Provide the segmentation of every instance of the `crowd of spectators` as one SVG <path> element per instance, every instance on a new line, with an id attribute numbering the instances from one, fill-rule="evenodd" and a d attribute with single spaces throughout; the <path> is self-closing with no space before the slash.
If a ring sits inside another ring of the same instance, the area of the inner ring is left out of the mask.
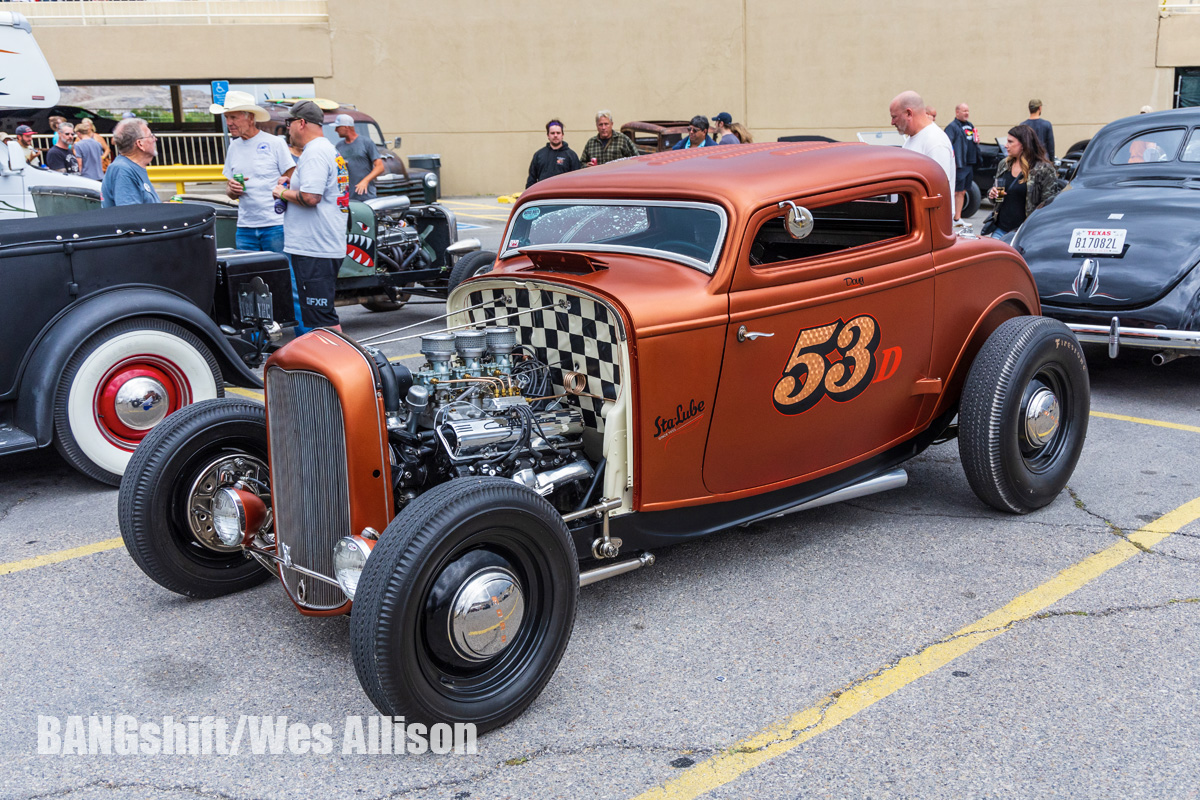
<path id="1" fill-rule="evenodd" d="M 595 114 L 596 135 L 587 140 L 581 155 L 577 155 L 563 138 L 564 125 L 559 119 L 553 119 L 546 124 L 547 144 L 534 153 L 529 166 L 526 189 L 537 182 L 559 174 L 639 155 L 638 147 L 628 136 L 614 128 L 612 112 L 604 108 Z M 696 115 L 688 122 L 688 132 L 673 149 L 748 143 L 754 141 L 746 126 L 734 121 L 728 112 L 721 112 L 714 116 L 712 125 L 704 115 Z"/>

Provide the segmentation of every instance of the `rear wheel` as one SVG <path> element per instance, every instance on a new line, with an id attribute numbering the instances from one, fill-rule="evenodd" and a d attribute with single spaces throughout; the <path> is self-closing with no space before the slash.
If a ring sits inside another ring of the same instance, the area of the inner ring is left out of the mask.
<path id="1" fill-rule="evenodd" d="M 492 271 L 496 257 L 496 253 L 482 250 L 466 254 L 458 259 L 451 270 L 448 280 L 448 289 L 452 290 L 465 280 Z"/>
<path id="2" fill-rule="evenodd" d="M 56 392 L 54 415 L 56 447 L 69 463 L 84 474 L 111 485 L 117 486 L 135 448 L 166 416 L 191 403 L 224 395 L 220 368 L 210 351 L 198 337 L 176 324 L 164 320 L 147 318 L 122 321 L 106 327 L 87 340 L 66 364 Z"/>
<path id="3" fill-rule="evenodd" d="M 987 504 L 1003 512 L 1026 513 L 1050 504 L 1066 485 L 1077 463 L 1086 435 L 1090 402 L 1090 390 L 1085 359 L 1075 335 L 1062 323 L 1045 317 L 1019 317 L 1006 321 L 990 335 L 971 367 L 961 396 L 959 418 L 959 451 L 964 470 L 974 492 Z"/>
<path id="4" fill-rule="evenodd" d="M 525 711 L 549 681 L 569 641 L 575 615 L 579 578 L 575 550 L 562 518 L 542 497 L 513 481 L 496 478 L 465 478 L 443 484 L 418 497 L 397 516 L 380 537 L 363 570 L 354 600 L 351 623 L 353 659 L 361 684 L 381 713 L 424 722 L 472 722 L 482 731 L 503 725 Z"/>
<path id="5" fill-rule="evenodd" d="M 247 400 L 217 399 L 191 405 L 163 421 L 138 448 L 122 480 L 118 501 L 118 519 L 124 543 L 134 561 L 152 579 L 169 590 L 192 597 L 209 598 L 239 591 L 261 583 L 270 574 L 239 547 L 222 544 L 212 525 L 212 500 L 217 491 L 240 481 L 270 504 L 265 407 Z"/>
<path id="6" fill-rule="evenodd" d="M 974 181 L 970 181 L 967 185 L 963 208 L 961 212 L 961 218 L 965 219 L 970 217 L 977 213 L 981 205 L 982 199 L 982 195 L 978 186 Z"/>

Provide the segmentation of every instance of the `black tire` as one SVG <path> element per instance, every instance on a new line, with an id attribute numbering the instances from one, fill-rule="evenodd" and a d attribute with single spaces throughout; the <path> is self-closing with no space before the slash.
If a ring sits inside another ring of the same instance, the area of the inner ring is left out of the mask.
<path id="1" fill-rule="evenodd" d="M 993 508 L 1014 513 L 1026 513 L 1047 505 L 1059 495 L 1074 471 L 1086 436 L 1090 403 L 1089 377 L 1083 353 L 1073 333 L 1061 322 L 1043 317 L 1019 317 L 1004 322 L 989 337 L 970 368 L 960 401 L 958 442 L 961 461 L 971 487 L 978 497 Z M 1036 416 L 1043 421 L 1051 418 L 1050 412 L 1057 408 L 1057 425 L 1033 431 L 1026 415 L 1041 403 L 1045 413 Z"/>
<path id="2" fill-rule="evenodd" d="M 494 265 L 497 254 L 491 251 L 481 250 L 464 255 L 457 260 L 451 270 L 448 280 L 448 290 L 452 291 L 461 283 L 469 278 L 490 272 Z"/>
<path id="3" fill-rule="evenodd" d="M 974 181 L 970 181 L 967 185 L 963 208 L 961 214 L 961 219 L 967 219 L 977 213 L 982 203 L 982 194 L 978 186 Z"/>
<path id="4" fill-rule="evenodd" d="M 443 484 L 418 497 L 395 518 L 380 537 L 361 574 L 352 610 L 351 629 L 353 660 L 361 684 L 379 712 L 429 724 L 471 722 L 483 731 L 503 725 L 523 712 L 533 702 L 550 679 L 569 641 L 576 609 L 579 575 L 575 550 L 562 518 L 544 498 L 512 481 L 499 478 L 463 478 Z M 512 639 L 484 658 L 468 661 L 452 640 L 449 609 L 470 578 L 500 567 L 514 577 L 524 609 Z"/>
<path id="5" fill-rule="evenodd" d="M 261 404 L 239 399 L 216 399 L 187 406 L 156 427 L 135 452 L 120 486 L 117 514 L 124 543 L 133 560 L 150 578 L 171 591 L 192 597 L 211 598 L 243 590 L 263 582 L 271 574 L 240 549 L 223 546 L 210 531 L 204 531 L 204 515 L 195 511 L 214 490 L 235 481 L 203 480 L 221 465 L 235 478 L 249 476 L 259 482 L 258 493 L 268 498 L 266 411 Z"/>
<path id="6" fill-rule="evenodd" d="M 54 406 L 55 445 L 64 458 L 81 473 L 110 485 L 117 486 L 135 448 L 162 418 L 192 402 L 224 396 L 220 367 L 207 346 L 195 335 L 175 323 L 153 318 L 137 318 L 112 324 L 90 337 L 66 363 L 56 391 Z M 137 395 L 151 398 L 151 394 L 142 390 L 152 386 L 153 398 L 151 405 L 141 409 L 127 402 L 120 404 L 115 402 L 121 388 L 140 387 Z M 147 419 L 135 420 L 130 418 L 141 415 Z"/>

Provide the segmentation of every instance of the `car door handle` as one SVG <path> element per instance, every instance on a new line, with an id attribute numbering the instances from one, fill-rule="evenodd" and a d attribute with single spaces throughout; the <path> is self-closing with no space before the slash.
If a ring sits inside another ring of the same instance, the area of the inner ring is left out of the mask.
<path id="1" fill-rule="evenodd" d="M 740 342 L 744 342 L 748 339 L 753 340 L 762 337 L 774 337 L 773 333 L 756 332 L 748 331 L 745 325 L 739 327 L 737 334 L 737 340 Z"/>

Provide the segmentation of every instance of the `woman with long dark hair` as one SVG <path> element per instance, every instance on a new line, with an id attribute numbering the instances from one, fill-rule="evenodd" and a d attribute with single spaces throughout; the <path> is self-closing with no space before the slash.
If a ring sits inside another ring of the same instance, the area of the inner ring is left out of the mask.
<path id="1" fill-rule="evenodd" d="M 1056 170 L 1034 130 L 1026 125 L 1019 125 L 1007 131 L 1007 157 L 998 164 L 993 188 L 988 192 L 988 197 L 996 203 L 996 207 L 983 227 L 983 234 L 1007 240 L 1033 211 L 1049 203 L 1059 191 Z"/>

